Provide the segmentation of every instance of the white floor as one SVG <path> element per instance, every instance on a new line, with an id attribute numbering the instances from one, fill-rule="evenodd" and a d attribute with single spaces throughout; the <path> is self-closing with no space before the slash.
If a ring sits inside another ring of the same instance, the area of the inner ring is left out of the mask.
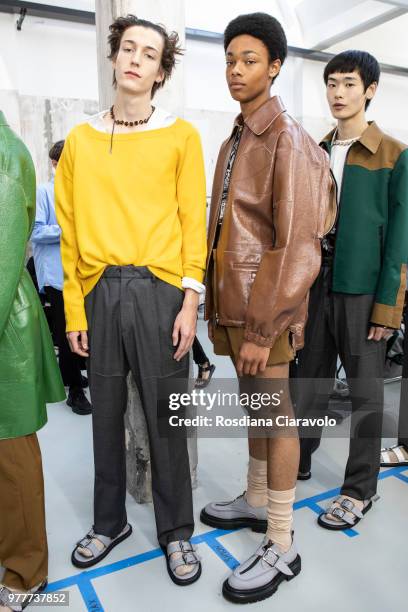
<path id="1" fill-rule="evenodd" d="M 152 505 L 138 505 L 128 496 L 128 517 L 134 528 L 132 536 L 120 545 L 98 566 L 82 573 L 70 564 L 70 555 L 74 544 L 90 527 L 92 520 L 92 492 L 93 470 L 90 417 L 75 416 L 65 404 L 49 406 L 49 423 L 39 434 L 42 449 L 46 486 L 47 525 L 50 556 L 50 589 L 69 590 L 70 600 L 69 610 L 76 612 L 88 611 L 123 612 L 156 612 L 161 608 L 182 612 L 217 611 L 233 609 L 233 605 L 223 600 L 221 586 L 235 560 L 242 561 L 255 549 L 262 536 L 247 529 L 211 537 L 216 532 L 198 521 L 200 509 L 210 500 L 226 500 L 240 494 L 245 487 L 247 448 L 245 439 L 199 439 L 199 483 L 194 495 L 196 522 L 195 534 L 203 564 L 203 574 L 198 582 L 187 588 L 176 587 L 168 578 L 163 557 L 157 546 Z M 296 536 L 302 559 L 302 572 L 294 581 L 282 584 L 273 598 L 251 606 L 254 611 L 272 606 L 279 610 L 299 609 L 303 612 L 387 612 L 393 609 L 402 609 L 407 595 L 407 574 L 406 553 L 408 542 L 408 470 L 383 470 L 379 486 L 380 500 L 368 514 L 355 533 L 329 532 L 317 526 L 315 510 L 310 507 L 317 500 L 324 508 L 326 500 L 309 499 L 333 489 L 341 484 L 347 449 L 346 440 L 325 439 L 313 462 L 313 480 L 298 484 L 295 517 Z M 233 371 L 227 358 L 214 358 L 218 377 L 233 377 Z M 398 382 L 387 386 L 387 403 L 397 408 Z M 210 352 L 203 325 L 200 320 L 200 339 Z M 39 606 L 35 609 L 51 611 L 64 608 Z"/>

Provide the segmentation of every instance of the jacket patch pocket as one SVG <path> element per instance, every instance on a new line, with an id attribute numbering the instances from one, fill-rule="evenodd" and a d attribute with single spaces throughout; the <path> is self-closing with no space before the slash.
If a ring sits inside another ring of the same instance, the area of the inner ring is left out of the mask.
<path id="1" fill-rule="evenodd" d="M 243 322 L 245 319 L 245 312 L 248 304 L 250 292 L 260 264 L 256 262 L 246 262 L 226 261 L 225 272 L 222 279 L 222 284 L 223 288 L 222 293 L 223 299 L 219 301 L 219 313 L 221 319 L 236 322 Z"/>

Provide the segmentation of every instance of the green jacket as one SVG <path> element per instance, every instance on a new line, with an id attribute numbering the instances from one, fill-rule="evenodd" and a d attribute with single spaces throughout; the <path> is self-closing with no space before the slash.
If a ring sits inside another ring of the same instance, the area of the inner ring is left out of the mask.
<path id="1" fill-rule="evenodd" d="M 26 244 L 30 235 L 35 216 L 35 173 L 32 160 L 26 147 L 7 125 L 4 115 L 0 111 L 0 439 L 13 438 L 34 433 L 47 422 L 46 403 L 61 401 L 66 397 L 46 320 L 37 293 L 29 275 L 24 266 Z"/>
<path id="2" fill-rule="evenodd" d="M 370 322 L 394 328 L 400 327 L 406 284 L 406 263 L 408 259 L 408 146 L 383 133 L 373 121 L 360 138 L 350 147 L 344 169 L 334 256 L 332 291 L 353 294 L 375 294 L 375 302 Z M 321 144 L 330 154 L 332 132 L 324 138 Z"/>

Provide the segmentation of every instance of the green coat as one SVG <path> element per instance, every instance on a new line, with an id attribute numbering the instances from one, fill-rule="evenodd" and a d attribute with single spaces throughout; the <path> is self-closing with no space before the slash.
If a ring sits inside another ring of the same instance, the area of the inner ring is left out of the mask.
<path id="1" fill-rule="evenodd" d="M 408 251 L 408 146 L 383 133 L 373 121 L 350 148 L 345 162 L 339 208 L 333 267 L 332 290 L 336 292 L 355 294 L 370 294 L 375 296 L 370 322 L 393 328 L 399 328 L 401 320 L 405 294 Z M 333 131 L 324 138 L 321 144 L 330 154 Z"/>
<path id="2" fill-rule="evenodd" d="M 35 218 L 35 173 L 32 160 L 26 147 L 7 125 L 4 115 L 0 111 L 0 439 L 13 438 L 34 433 L 47 422 L 46 402 L 59 402 L 66 397 L 45 316 L 35 288 L 24 266 L 26 246 Z"/>

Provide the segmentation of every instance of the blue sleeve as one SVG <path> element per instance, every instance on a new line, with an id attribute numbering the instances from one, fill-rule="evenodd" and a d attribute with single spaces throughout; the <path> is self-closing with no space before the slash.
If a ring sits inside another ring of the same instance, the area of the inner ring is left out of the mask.
<path id="1" fill-rule="evenodd" d="M 37 190 L 36 205 L 36 216 L 33 230 L 31 237 L 32 242 L 43 244 L 52 244 L 59 243 L 60 241 L 61 230 L 58 224 L 49 224 L 49 205 L 46 192 L 43 188 L 39 187 Z"/>

